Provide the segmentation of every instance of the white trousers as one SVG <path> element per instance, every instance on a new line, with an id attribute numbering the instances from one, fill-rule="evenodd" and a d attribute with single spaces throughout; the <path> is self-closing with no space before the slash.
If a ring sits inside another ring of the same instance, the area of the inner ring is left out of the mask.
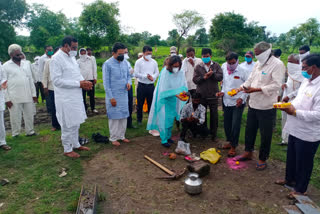
<path id="1" fill-rule="evenodd" d="M 34 120 L 35 108 L 34 103 L 30 102 L 31 103 L 13 103 L 12 107 L 9 109 L 10 115 L 10 120 L 12 132 L 12 136 L 16 136 L 20 134 L 21 130 L 21 126 L 22 114 L 24 119 L 25 129 L 26 135 L 29 135 L 34 134 Z"/>
<path id="2" fill-rule="evenodd" d="M 80 125 L 75 126 L 68 128 L 62 125 L 61 128 L 61 136 L 62 144 L 64 148 L 64 153 L 68 153 L 73 151 L 74 148 L 78 148 L 81 146 L 79 142 L 79 131 Z"/>
<path id="3" fill-rule="evenodd" d="M 5 130 L 4 117 L 4 111 L 0 111 L 0 146 L 5 145 L 6 145 L 6 134 Z"/>
<path id="4" fill-rule="evenodd" d="M 114 141 L 121 140 L 125 139 L 125 135 L 127 124 L 127 118 L 123 118 L 125 119 L 110 119 L 108 120 L 110 136 L 109 140 L 112 142 Z"/>
<path id="5" fill-rule="evenodd" d="M 288 143 L 288 140 L 289 134 L 287 133 L 283 130 L 287 119 L 287 113 L 286 113 L 282 111 L 282 141 L 286 143 Z"/>

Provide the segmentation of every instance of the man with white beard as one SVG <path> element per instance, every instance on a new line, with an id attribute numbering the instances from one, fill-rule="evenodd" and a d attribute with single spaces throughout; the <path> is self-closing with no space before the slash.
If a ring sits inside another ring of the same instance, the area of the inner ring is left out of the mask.
<path id="1" fill-rule="evenodd" d="M 74 38 L 70 36 L 66 36 L 62 42 L 62 48 L 52 57 L 52 61 L 50 63 L 50 73 L 53 85 L 54 85 L 55 97 L 56 113 L 58 121 L 61 126 L 61 138 L 64 149 L 64 155 L 73 158 L 80 158 L 79 154 L 73 151 L 73 149 L 78 150 L 83 150 L 88 151 L 90 148 L 79 145 L 79 132 L 80 124 L 84 122 L 87 117 L 83 103 L 82 89 L 88 90 L 92 90 L 92 83 L 83 79 L 79 67 L 75 58 L 77 54 L 78 45 L 78 41 Z"/>
<path id="2" fill-rule="evenodd" d="M 301 83 L 304 79 L 304 78 L 301 73 L 301 71 L 300 58 L 298 54 L 292 54 L 288 56 L 287 70 L 288 74 L 288 78 L 286 83 L 282 85 L 283 92 L 283 96 L 282 101 L 285 102 L 289 102 L 293 100 L 296 96 L 298 92 L 299 86 L 300 88 Z M 289 134 L 282 130 L 282 141 L 279 145 L 286 145 L 288 144 L 288 140 Z M 287 118 L 287 113 L 283 111 L 282 112 L 282 129 L 284 128 Z"/>
<path id="3" fill-rule="evenodd" d="M 5 97 L 6 105 L 9 109 L 10 115 L 10 121 L 12 132 L 12 136 L 15 137 L 19 135 L 21 131 L 21 124 L 22 114 L 24 120 L 26 135 L 29 136 L 37 135 L 34 131 L 34 121 L 35 107 L 33 102 L 37 102 L 36 92 L 35 87 L 32 76 L 31 65 L 28 61 L 23 60 L 23 55 L 22 51 L 21 46 L 15 44 L 11 44 L 8 49 L 8 53 L 10 56 L 12 58 L 3 65 L 3 79 L 7 81 L 7 88 L 5 92 Z"/>
<path id="4" fill-rule="evenodd" d="M 272 55 L 271 51 L 272 49 L 271 44 L 264 42 L 260 42 L 254 46 L 255 55 L 258 61 L 255 65 L 248 79 L 241 86 L 237 91 L 243 91 L 250 94 L 249 106 L 248 111 L 245 135 L 245 152 L 236 159 L 240 161 L 251 160 L 252 158 L 258 129 L 260 129 L 261 141 L 259 156 L 259 160 L 256 166 L 256 170 L 263 170 L 267 168 L 266 160 L 268 159 L 270 151 L 273 131 L 273 123 L 275 119 L 276 112 L 272 104 L 277 102 L 279 89 L 280 89 L 285 72 L 285 66 L 281 61 Z"/>

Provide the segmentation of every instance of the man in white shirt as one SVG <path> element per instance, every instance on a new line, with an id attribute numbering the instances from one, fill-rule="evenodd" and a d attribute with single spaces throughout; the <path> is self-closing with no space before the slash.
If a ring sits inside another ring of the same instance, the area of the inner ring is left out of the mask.
<path id="1" fill-rule="evenodd" d="M 44 93 L 47 97 L 48 98 L 47 100 L 49 104 L 50 108 L 50 112 L 52 121 L 52 131 L 60 130 L 61 128 L 56 116 L 56 112 L 54 96 L 54 89 L 51 78 L 50 73 L 50 65 L 51 59 L 50 59 L 46 61 L 44 68 L 42 83 L 44 88 Z M 54 54 L 61 48 L 57 47 L 54 51 Z"/>
<path id="2" fill-rule="evenodd" d="M 294 194 L 302 195 L 306 193 L 312 172 L 314 158 L 320 143 L 320 134 L 319 136 L 320 125 L 320 54 L 310 54 L 302 60 L 302 75 L 306 78 L 302 83 L 296 97 L 292 102 L 292 105 L 288 108 L 280 109 L 288 114 L 287 122 L 285 126 L 284 130 L 289 133 L 289 141 L 287 153 L 286 170 L 285 180 L 276 181 L 276 184 L 284 185 L 285 184 L 293 186 L 294 191 L 288 195 L 288 198 L 294 199 Z"/>
<path id="3" fill-rule="evenodd" d="M 81 74 L 85 80 L 90 81 L 93 85 L 92 90 L 87 91 L 87 90 L 82 89 L 83 95 L 83 100 L 86 111 L 88 107 L 86 101 L 86 97 L 87 93 L 90 99 L 90 103 L 91 111 L 94 113 L 98 113 L 98 112 L 95 108 L 95 104 L 94 91 L 95 93 L 94 86 L 97 81 L 97 71 L 95 68 L 95 64 L 93 60 L 90 56 L 87 55 L 87 53 L 86 49 L 82 48 L 81 48 L 79 52 L 79 57 L 80 57 L 77 61 L 77 62 L 79 65 Z"/>
<path id="4" fill-rule="evenodd" d="M 243 91 L 250 94 L 249 107 L 248 111 L 245 138 L 245 153 L 237 158 L 241 161 L 252 159 L 253 152 L 258 129 L 260 129 L 261 141 L 259 156 L 259 160 L 256 167 L 257 170 L 262 170 L 266 169 L 267 165 L 266 161 L 269 156 L 273 131 L 273 124 L 276 112 L 272 104 L 277 102 L 279 89 L 280 89 L 285 72 L 285 67 L 282 62 L 271 54 L 271 44 L 265 42 L 256 43 L 254 50 L 258 62 L 255 64 L 254 68 L 246 82 L 237 90 L 239 91 Z"/>
<path id="5" fill-rule="evenodd" d="M 8 49 L 8 53 L 10 56 L 12 58 L 3 65 L 3 72 L 4 78 L 7 82 L 7 89 L 5 93 L 5 98 L 6 104 L 9 109 L 10 115 L 10 120 L 12 132 L 12 136 L 14 137 L 19 135 L 21 131 L 21 125 L 22 113 L 24 120 L 26 135 L 31 136 L 35 135 L 33 122 L 34 122 L 35 107 L 33 102 L 37 102 L 36 92 L 32 77 L 31 64 L 23 60 L 22 50 L 20 46 L 16 44 L 11 44 Z"/>
<path id="6" fill-rule="evenodd" d="M 253 52 L 251 51 L 247 51 L 245 55 L 245 62 L 241 63 L 240 66 L 246 70 L 248 70 L 246 71 L 250 74 L 252 71 L 255 64 L 255 62 L 253 60 Z"/>
<path id="7" fill-rule="evenodd" d="M 302 64 L 302 60 L 307 56 L 310 54 L 310 47 L 308 45 L 304 45 L 300 47 L 299 50 L 300 64 Z"/>
<path id="8" fill-rule="evenodd" d="M 202 62 L 202 60 L 198 58 L 195 57 L 195 49 L 191 47 L 189 47 L 186 52 L 186 56 L 187 56 L 183 61 L 181 71 L 182 69 L 185 73 L 186 78 L 188 87 L 188 90 L 191 95 L 191 97 L 195 94 L 197 85 L 193 82 L 194 70 L 196 66 L 197 65 Z"/>
<path id="9" fill-rule="evenodd" d="M 43 49 L 45 49 L 45 53 L 40 57 L 39 62 L 39 82 L 37 82 L 36 86 L 37 94 L 39 94 L 38 90 L 39 92 L 40 90 L 42 100 L 42 104 L 46 98 L 44 94 L 43 87 L 41 81 L 43 78 L 43 74 L 45 62 L 49 59 L 50 59 L 53 54 L 53 47 L 49 45 L 48 45 Z M 48 106 L 47 104 L 47 109 L 49 110 Z"/>
<path id="10" fill-rule="evenodd" d="M 32 75 L 34 83 L 35 83 L 35 87 L 37 87 L 37 82 L 42 81 L 39 78 L 39 61 L 40 57 L 38 56 L 37 55 L 34 59 L 34 63 L 31 64 L 32 71 Z M 39 95 L 38 91 L 36 91 L 37 95 L 37 99 L 39 96 Z"/>
<path id="11" fill-rule="evenodd" d="M 297 54 L 292 54 L 288 56 L 287 70 L 288 76 L 287 81 L 286 83 L 282 85 L 283 94 L 282 101 L 285 102 L 290 102 L 295 98 L 297 94 L 302 81 L 304 80 L 304 78 L 301 73 L 301 68 L 299 55 Z M 288 144 L 288 140 L 289 134 L 282 130 L 282 141 L 279 145 L 286 145 Z M 284 112 L 282 112 L 282 129 L 284 128 L 287 118 L 287 114 Z"/>
<path id="12" fill-rule="evenodd" d="M 238 58 L 238 54 L 231 52 L 226 56 L 227 62 L 222 65 L 221 68 L 223 72 L 223 79 L 222 88 L 221 92 L 217 92 L 217 97 L 223 97 L 224 109 L 223 107 L 224 115 L 224 128 L 228 144 L 221 147 L 224 149 L 229 149 L 228 156 L 233 158 L 236 154 L 236 147 L 238 146 L 242 117 L 242 116 L 247 98 L 247 94 L 243 92 L 239 92 L 238 94 L 234 95 L 227 94 L 235 87 L 239 87 L 247 80 L 248 76 L 248 72 L 240 66 L 238 66 L 239 62 Z"/>
<path id="13" fill-rule="evenodd" d="M 147 99 L 148 111 L 149 114 L 149 110 L 150 112 L 153 96 L 154 88 L 155 88 L 154 84 L 156 80 L 159 75 L 159 71 L 157 62 L 153 59 L 152 58 L 152 48 L 149 46 L 144 46 L 143 49 L 143 57 L 137 60 L 135 64 L 135 68 L 134 75 L 138 80 L 137 93 L 137 117 L 138 125 L 142 125 L 142 114 L 143 106 L 145 99 Z"/>
<path id="14" fill-rule="evenodd" d="M 6 151 L 11 150 L 11 147 L 7 145 L 6 140 L 6 134 L 4 120 L 5 102 L 4 94 L 4 90 L 7 86 L 7 85 L 3 77 L 2 65 L 0 61 L 0 85 L 1 83 L 0 90 L 0 148 Z"/>
<path id="15" fill-rule="evenodd" d="M 56 115 L 61 128 L 61 138 L 64 149 L 64 155 L 73 158 L 80 158 L 79 154 L 73 151 L 72 149 L 89 151 L 90 149 L 79 144 L 79 132 L 80 124 L 84 122 L 87 117 L 83 103 L 82 89 L 91 90 L 92 86 L 91 82 L 84 80 L 80 72 L 79 66 L 76 61 L 75 56 L 77 55 L 78 41 L 69 35 L 62 40 L 62 47 L 52 58 L 50 65 L 50 73 L 52 82 L 54 87 L 55 95 Z"/>

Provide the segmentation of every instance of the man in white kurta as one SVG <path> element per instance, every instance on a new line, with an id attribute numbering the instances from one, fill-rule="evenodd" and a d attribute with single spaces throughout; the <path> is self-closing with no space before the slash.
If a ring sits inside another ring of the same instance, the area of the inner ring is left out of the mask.
<path id="1" fill-rule="evenodd" d="M 291 54 L 288 58 L 287 68 L 288 76 L 287 82 L 282 86 L 283 92 L 282 102 L 290 102 L 296 97 L 302 81 L 304 80 L 304 78 L 301 73 L 301 69 L 300 58 L 298 54 Z M 282 141 L 279 145 L 287 145 L 288 143 L 288 139 L 289 135 L 286 131 L 282 130 Z M 283 111 L 282 112 L 282 129 L 284 129 L 285 124 L 287 120 L 287 113 Z"/>
<path id="2" fill-rule="evenodd" d="M 4 116 L 5 104 L 4 93 L 4 89 L 6 84 L 4 84 L 4 87 L 0 87 L 0 148 L 7 151 L 11 149 L 11 147 L 6 144 L 6 135 L 4 121 Z M 5 83 L 5 81 L 3 78 L 3 74 L 2 65 L 0 62 L 0 84 Z"/>
<path id="3" fill-rule="evenodd" d="M 64 155 L 73 158 L 77 158 L 81 156 L 72 150 L 74 149 L 79 150 L 90 150 L 90 149 L 79 144 L 79 132 L 80 124 L 84 122 L 87 117 L 83 103 L 82 94 L 82 88 L 89 90 L 92 86 L 92 83 L 84 80 L 80 72 L 79 66 L 76 61 L 75 57 L 77 54 L 77 50 L 78 44 L 77 40 L 69 36 L 64 38 L 62 43 L 63 47 L 53 56 L 50 65 L 50 74 L 54 88 L 55 96 L 56 114 L 58 121 L 61 126 L 61 138 L 64 149 Z"/>
<path id="4" fill-rule="evenodd" d="M 5 93 L 5 102 L 9 109 L 10 115 L 10 120 L 12 132 L 12 136 L 14 137 L 19 135 L 21 131 L 21 121 L 23 113 L 26 135 L 29 136 L 35 135 L 33 122 L 34 122 L 35 107 L 33 102 L 37 102 L 35 87 L 33 83 L 32 73 L 31 68 L 31 64 L 26 61 L 22 60 L 21 46 L 14 44 L 9 46 L 8 52 L 11 58 L 10 60 L 6 62 L 3 66 L 3 70 L 4 80 L 7 80 L 7 89 Z"/>

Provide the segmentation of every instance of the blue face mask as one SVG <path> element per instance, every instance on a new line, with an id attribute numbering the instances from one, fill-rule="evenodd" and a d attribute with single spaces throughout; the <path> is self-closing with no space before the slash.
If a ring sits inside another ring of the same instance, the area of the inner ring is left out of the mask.
<path id="1" fill-rule="evenodd" d="M 202 58 L 202 61 L 206 64 L 210 62 L 211 61 L 210 57 L 205 57 L 207 58 Z"/>
<path id="2" fill-rule="evenodd" d="M 302 71 L 302 76 L 306 78 L 307 79 L 311 79 L 312 77 L 312 73 L 311 75 L 306 72 L 308 71 Z"/>
<path id="3" fill-rule="evenodd" d="M 249 63 L 253 60 L 252 59 L 251 57 L 245 57 L 245 61 Z"/>

